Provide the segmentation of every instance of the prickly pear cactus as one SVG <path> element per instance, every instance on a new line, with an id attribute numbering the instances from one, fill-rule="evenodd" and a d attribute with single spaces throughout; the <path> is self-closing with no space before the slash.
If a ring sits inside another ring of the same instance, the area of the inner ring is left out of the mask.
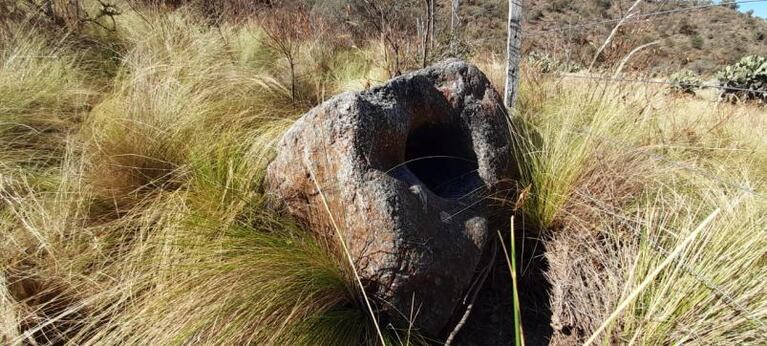
<path id="1" fill-rule="evenodd" d="M 717 74 L 717 78 L 723 89 L 720 97 L 725 100 L 733 102 L 754 100 L 764 104 L 767 103 L 767 58 L 760 56 L 748 56 L 743 58 L 736 64 L 728 66 Z"/>
<path id="2" fill-rule="evenodd" d="M 551 73 L 555 72 L 572 73 L 580 71 L 582 68 L 578 63 L 562 61 L 546 53 L 534 51 L 527 56 L 527 66 L 540 73 Z"/>
<path id="3" fill-rule="evenodd" d="M 527 64 L 532 68 L 541 73 L 549 73 L 555 70 L 557 65 L 555 59 L 550 56 L 549 54 L 537 52 L 534 51 L 527 56 Z"/>
<path id="4" fill-rule="evenodd" d="M 669 81 L 671 84 L 669 88 L 672 93 L 677 94 L 695 95 L 697 90 L 702 86 L 702 82 L 698 76 L 693 72 L 689 70 L 682 70 L 675 73 L 670 76 Z"/>

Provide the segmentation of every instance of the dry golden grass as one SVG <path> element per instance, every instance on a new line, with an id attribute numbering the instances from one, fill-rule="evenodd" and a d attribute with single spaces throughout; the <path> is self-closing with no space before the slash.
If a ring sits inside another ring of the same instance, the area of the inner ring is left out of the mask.
<path id="1" fill-rule="evenodd" d="M 149 344 L 217 343 L 376 344 L 379 340 L 354 277 L 342 253 L 270 208 L 260 184 L 276 138 L 306 109 L 341 91 L 362 89 L 386 79 L 377 41 L 360 48 L 328 45 L 321 35 L 304 38 L 299 49 L 296 100 L 291 100 L 289 73 L 279 55 L 269 49 L 256 22 L 209 27 L 196 15 L 183 9 L 174 12 L 128 11 L 118 18 L 119 31 L 111 33 L 96 28 L 79 34 L 114 48 L 112 55 L 85 54 L 53 33 L 16 23 L 14 40 L 1 40 L 0 67 L 0 343 Z M 715 104 L 700 98 L 671 98 L 655 86 L 570 80 L 530 73 L 525 76 L 519 107 L 512 117 L 520 186 L 530 192 L 516 219 L 541 237 L 549 264 L 554 344 L 581 343 L 591 337 L 605 343 L 666 344 L 759 344 L 767 333 L 767 288 L 760 284 L 766 273 L 767 111 L 756 106 Z M 498 58 L 477 56 L 474 60 L 496 85 L 503 85 L 503 65 Z M 388 326 L 381 326 L 389 343 L 419 343 Z M 716 209 L 721 212 L 699 228 Z"/>
<path id="2" fill-rule="evenodd" d="M 354 344 L 377 340 L 356 288 L 336 250 L 269 208 L 260 184 L 274 142 L 295 117 L 316 101 L 314 93 L 299 92 L 306 99 L 290 100 L 281 66 L 272 62 L 275 55 L 261 44 L 260 28 L 253 23 L 214 30 L 201 24 L 195 15 L 180 11 L 172 13 L 130 13 L 121 18 L 121 30 L 108 38 L 119 42 L 119 65 L 113 78 L 85 108 L 90 110 L 54 134 L 56 141 L 49 146 L 37 145 L 40 123 L 62 122 L 72 116 L 91 65 L 70 51 L 50 47 L 43 31 L 20 28 L 27 36 L 8 43 L 10 49 L 3 59 L 2 117 L 4 126 L 3 138 L 27 158 L 4 149 L 1 162 L 0 213 L 3 318 L 0 327 L 3 342 L 102 344 L 143 343 L 168 344 L 198 341 L 223 343 Z M 300 81 L 305 90 L 320 88 L 334 95 L 337 81 L 349 79 L 341 74 L 318 82 L 307 78 Z M 56 160 L 46 164 L 44 172 L 26 164 L 39 155 L 49 155 Z M 311 62 L 313 50 L 308 48 L 300 66 L 309 78 L 313 75 Z M 49 53 L 47 58 L 18 58 Z M 365 62 L 354 73 L 367 73 Z M 43 173 L 45 184 L 36 182 Z"/>

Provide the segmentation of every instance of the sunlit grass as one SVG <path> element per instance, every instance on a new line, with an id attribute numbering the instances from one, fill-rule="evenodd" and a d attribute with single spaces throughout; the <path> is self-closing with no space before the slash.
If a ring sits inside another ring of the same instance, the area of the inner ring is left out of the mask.
<path id="1" fill-rule="evenodd" d="M 145 344 L 376 344 L 380 338 L 347 260 L 339 249 L 274 209 L 260 186 L 276 140 L 300 114 L 337 93 L 368 88 L 387 79 L 378 42 L 359 47 L 331 46 L 319 33 L 302 41 L 298 63 L 297 99 L 292 101 L 287 69 L 280 56 L 268 48 L 257 22 L 210 26 L 189 10 L 127 12 L 118 18 L 119 31 L 111 32 L 90 28 L 83 34 L 100 43 L 98 53 L 75 49 L 67 38 L 19 23 L 14 37 L 0 42 L 0 343 Z M 519 105 L 511 116 L 519 188 L 529 192 L 515 220 L 538 234 L 546 246 L 555 324 L 578 332 L 572 342 L 582 342 L 604 326 L 594 339 L 606 343 L 669 344 L 756 344 L 767 331 L 767 292 L 761 282 L 767 272 L 765 223 L 767 170 L 767 119 L 762 108 L 665 97 L 657 88 L 568 80 L 530 73 L 524 77 Z M 503 84 L 503 62 L 497 57 L 478 55 L 474 60 L 498 87 Z M 396 330 L 398 326 L 380 326 L 386 343 L 420 343 L 419 336 Z M 681 248 L 682 242 L 717 208 L 722 212 Z M 648 276 L 679 247 L 678 256 L 652 277 Z M 515 329 L 522 330 L 518 309 L 507 313 L 517 317 Z M 524 263 L 511 263 L 511 271 L 519 275 Z"/>
<path id="2" fill-rule="evenodd" d="M 259 44 L 259 29 L 255 24 L 212 30 L 203 26 L 195 16 L 181 11 L 171 14 L 127 15 L 111 38 L 120 42 L 119 65 L 110 84 L 102 86 L 108 93 L 88 106 L 91 110 L 67 127 L 53 147 L 29 146 L 30 138 L 12 137 L 32 155 L 56 155 L 49 174 L 55 177 L 43 190 L 31 182 L 31 170 L 3 155 L 0 215 L 3 255 L 3 289 L 0 294 L 3 304 L 2 341 L 67 342 L 81 344 L 173 344 L 195 342 L 278 344 L 366 344 L 378 339 L 355 284 L 335 248 L 268 207 L 269 200 L 260 187 L 274 142 L 296 117 L 307 109 L 320 93 L 306 92 L 307 98 L 292 102 L 279 65 L 271 63 L 275 55 Z M 49 43 L 31 34 L 4 56 L 3 120 L 17 124 L 24 115 L 23 130 L 33 133 L 33 122 L 67 121 L 83 100 L 79 86 L 85 85 L 85 64 L 69 52 L 58 59 L 17 58 L 20 54 L 45 52 Z M 315 85 L 309 78 L 302 80 L 308 91 L 336 83 L 335 78 Z"/>
<path id="3" fill-rule="evenodd" d="M 43 166 L 57 161 L 67 131 L 75 126 L 88 98 L 93 93 L 83 80 L 84 73 L 77 64 L 77 59 L 66 52 L 64 47 L 56 46 L 56 42 L 35 34 L 31 26 L 27 25 L 7 33 L 0 33 L 0 105 L 0 172 L 11 169 L 10 165 Z"/>
<path id="4" fill-rule="evenodd" d="M 766 291 L 753 282 L 767 269 L 763 256 L 767 246 L 762 217 L 765 213 L 764 175 L 766 168 L 754 154 L 767 151 L 762 131 L 766 123 L 761 110 L 745 106 L 714 105 L 696 100 L 667 99 L 646 88 L 586 83 L 576 86 L 534 75 L 530 89 L 536 96 L 523 96 L 514 129 L 523 134 L 517 148 L 522 187 L 530 187 L 530 195 L 523 209 L 527 222 L 543 231 L 548 253 L 556 328 L 577 330 L 585 336 L 571 340 L 564 334 L 554 335 L 557 342 L 582 342 L 592 335 L 601 343 L 662 344 L 666 343 L 739 344 L 756 342 L 764 332 Z M 723 211 L 683 248 L 677 248 L 717 207 Z M 660 263 L 671 260 L 669 267 L 657 268 Z M 681 251 L 677 258 L 670 258 L 675 248 Z"/>
<path id="5" fill-rule="evenodd" d="M 640 293 L 625 312 L 621 332 L 623 338 L 639 343 L 655 343 L 678 342 L 697 344 L 740 344 L 759 341 L 764 336 L 767 307 L 765 291 L 760 282 L 767 268 L 764 258 L 764 250 L 767 246 L 767 238 L 764 233 L 765 202 L 763 198 L 739 191 L 720 191 L 710 187 L 698 195 L 665 197 L 664 201 L 643 211 L 642 222 L 634 226 L 641 235 L 637 262 L 630 272 L 631 278 L 625 287 L 630 291 L 662 260 L 691 233 L 712 208 L 721 208 L 722 213 L 712 221 L 650 285 Z"/>

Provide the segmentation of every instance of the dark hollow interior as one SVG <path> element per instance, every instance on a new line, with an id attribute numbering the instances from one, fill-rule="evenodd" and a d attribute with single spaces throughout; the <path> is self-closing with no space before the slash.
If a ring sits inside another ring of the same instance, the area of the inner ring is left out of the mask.
<path id="1" fill-rule="evenodd" d="M 456 124 L 427 124 L 417 128 L 410 133 L 407 140 L 405 156 L 407 168 L 433 193 L 444 198 L 459 198 L 470 193 L 480 187 L 482 183 L 477 170 L 478 168 L 477 159 L 469 132 Z"/>

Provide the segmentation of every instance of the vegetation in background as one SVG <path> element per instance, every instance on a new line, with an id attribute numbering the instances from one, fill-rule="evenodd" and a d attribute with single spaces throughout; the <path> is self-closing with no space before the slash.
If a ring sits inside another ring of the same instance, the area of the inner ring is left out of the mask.
<path id="1" fill-rule="evenodd" d="M 722 64 L 733 64 L 746 54 L 767 55 L 767 20 L 741 12 L 729 6 L 713 6 L 715 1 L 643 1 L 638 7 L 640 16 L 660 12 L 680 10 L 689 10 L 684 12 L 641 18 L 627 22 L 614 38 L 612 45 L 601 54 L 596 66 L 600 69 L 613 69 L 629 52 L 640 45 L 660 40 L 663 44 L 641 51 L 625 69 L 630 72 L 651 73 L 664 76 L 682 69 L 688 69 L 702 75 L 710 75 L 716 72 Z M 565 62 L 588 65 L 598 48 L 606 39 L 616 23 L 613 19 L 622 18 L 635 0 L 551 1 L 528 1 L 526 11 L 525 35 L 523 41 L 523 55 L 539 52 Z M 504 53 L 506 38 L 505 15 L 508 11 L 505 1 L 483 1 L 463 2 L 460 15 L 461 21 L 466 30 L 465 35 L 477 52 L 490 51 L 499 55 Z M 449 19 L 449 5 L 443 5 L 436 18 Z M 696 10 L 692 7 L 710 6 Z"/>
<path id="2" fill-rule="evenodd" d="M 763 103 L 767 103 L 767 58 L 763 56 L 746 56 L 734 65 L 728 66 L 718 73 L 716 77 L 719 81 L 720 86 L 724 87 L 720 98 L 732 101 L 747 101 L 751 100 Z"/>
<path id="3" fill-rule="evenodd" d="M 526 56 L 527 67 L 536 70 L 541 73 L 549 73 L 553 72 L 572 73 L 578 72 L 583 69 L 579 64 L 570 62 L 563 62 L 545 53 L 536 52 L 532 52 Z"/>
<path id="4" fill-rule="evenodd" d="M 671 84 L 669 88 L 672 93 L 683 95 L 696 95 L 696 90 L 700 89 L 703 83 L 697 75 L 693 72 L 689 70 L 683 70 L 673 74 L 669 77 L 669 81 Z"/>

